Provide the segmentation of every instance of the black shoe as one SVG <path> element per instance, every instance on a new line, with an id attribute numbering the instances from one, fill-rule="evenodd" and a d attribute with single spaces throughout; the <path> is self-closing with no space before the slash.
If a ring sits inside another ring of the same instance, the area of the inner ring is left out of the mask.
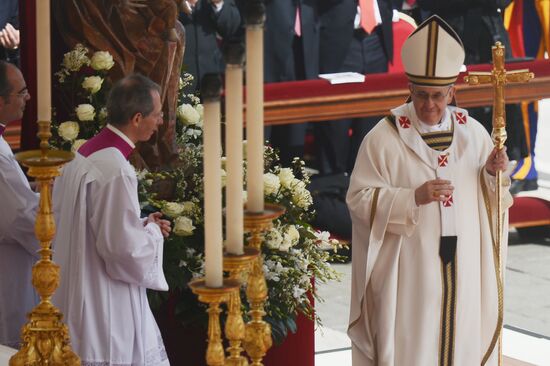
<path id="1" fill-rule="evenodd" d="M 511 186 L 510 191 L 511 194 L 516 194 L 523 191 L 530 191 L 537 190 L 538 186 L 537 179 L 525 179 L 523 180 L 514 180 Z"/>

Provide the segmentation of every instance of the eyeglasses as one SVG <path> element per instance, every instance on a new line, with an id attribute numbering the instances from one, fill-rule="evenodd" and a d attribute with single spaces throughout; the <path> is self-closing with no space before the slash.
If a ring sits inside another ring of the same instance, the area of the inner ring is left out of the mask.
<path id="1" fill-rule="evenodd" d="M 451 91 L 451 87 L 449 87 L 445 93 L 439 92 L 435 92 L 437 93 L 430 94 L 424 91 L 418 91 L 412 90 L 411 93 L 414 97 L 423 102 L 427 102 L 430 99 L 437 103 L 441 102 L 448 96 L 450 91 Z"/>
<path id="2" fill-rule="evenodd" d="M 30 95 L 28 90 L 29 89 L 25 88 L 24 89 L 17 93 L 10 93 L 10 95 L 12 95 L 20 97 L 25 98 Z"/>

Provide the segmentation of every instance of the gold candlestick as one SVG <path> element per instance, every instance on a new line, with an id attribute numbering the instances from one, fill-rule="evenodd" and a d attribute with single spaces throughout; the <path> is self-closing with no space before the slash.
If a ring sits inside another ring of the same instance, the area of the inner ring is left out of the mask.
<path id="1" fill-rule="evenodd" d="M 248 362 L 247 358 L 241 355 L 243 348 L 240 346 L 245 338 L 245 324 L 242 315 L 241 309 L 240 288 L 239 290 L 231 293 L 228 306 L 229 310 L 225 328 L 225 333 L 230 345 L 227 349 L 229 355 L 226 361 L 226 365 L 231 366 L 248 366 Z M 252 265 L 257 259 L 260 253 L 258 249 L 249 247 L 244 249 L 244 255 L 236 255 L 225 253 L 224 258 L 224 270 L 230 273 L 230 278 L 238 281 L 242 284 L 247 281 L 248 273 Z"/>
<path id="2" fill-rule="evenodd" d="M 225 363 L 225 356 L 221 336 L 221 331 L 219 315 L 221 311 L 219 307 L 220 304 L 229 300 L 230 294 L 239 291 L 240 285 L 239 281 L 231 279 L 223 279 L 223 286 L 218 288 L 214 287 L 207 287 L 205 279 L 201 279 L 190 282 L 189 286 L 194 294 L 198 295 L 199 301 L 209 305 L 208 312 L 209 316 L 208 331 L 208 345 L 206 355 L 206 361 L 208 366 L 223 366 Z"/>
<path id="3" fill-rule="evenodd" d="M 268 295 L 268 291 L 263 269 L 263 260 L 261 254 L 253 264 L 252 269 L 249 275 L 246 293 L 249 304 L 251 309 L 249 313 L 251 319 L 246 326 L 246 332 L 244 346 L 248 354 L 252 361 L 252 366 L 262 366 L 262 359 L 272 345 L 271 328 L 269 324 L 262 319 L 265 314 L 264 305 Z M 263 233 L 273 227 L 273 221 L 282 215 L 285 211 L 284 207 L 273 204 L 265 204 L 265 208 L 263 212 L 245 212 L 244 221 L 244 230 L 250 233 L 251 236 L 248 243 L 250 247 L 260 250 L 263 239 Z"/>
<path id="4" fill-rule="evenodd" d="M 28 316 L 29 321 L 22 329 L 22 345 L 20 350 L 10 358 L 9 365 L 14 366 L 39 365 L 63 365 L 76 366 L 81 364 L 77 355 L 71 350 L 69 332 L 67 326 L 62 323 L 62 314 L 50 301 L 60 282 L 59 267 L 51 259 L 52 255 L 51 242 L 54 237 L 56 229 L 52 211 L 51 188 L 53 178 L 59 176 L 61 167 L 74 158 L 74 154 L 70 152 L 49 150 L 48 140 L 51 135 L 49 121 L 39 121 L 40 150 L 22 152 L 15 155 L 16 159 L 23 165 L 29 168 L 28 175 L 36 179 L 40 188 L 40 198 L 35 227 L 35 233 L 41 247 L 40 252 L 41 258 L 34 266 L 32 272 L 32 282 L 40 296 L 41 300 Z"/>

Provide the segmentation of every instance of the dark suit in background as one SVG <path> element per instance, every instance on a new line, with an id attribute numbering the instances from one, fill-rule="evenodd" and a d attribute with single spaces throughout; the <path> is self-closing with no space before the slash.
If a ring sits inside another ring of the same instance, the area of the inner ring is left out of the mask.
<path id="1" fill-rule="evenodd" d="M 364 74 L 388 72 L 388 62 L 392 62 L 393 50 L 392 14 L 393 8 L 400 9 L 400 3 L 392 4 L 391 0 L 378 0 L 382 22 L 369 35 L 362 28 L 356 29 L 354 24 L 357 12 L 357 0 L 327 0 L 320 3 L 321 25 L 320 64 L 320 73 L 346 72 L 350 71 Z M 363 138 L 380 118 L 375 116 L 367 118 L 345 119 L 334 121 L 317 123 L 315 127 L 315 137 L 320 173 L 325 174 L 332 174 L 352 171 L 359 146 Z M 350 140 L 349 133 L 350 127 L 353 132 Z"/>
<path id="2" fill-rule="evenodd" d="M 440 16 L 455 30 L 463 42 L 466 53 L 465 64 L 483 64 L 492 62 L 492 54 L 491 47 L 499 40 L 506 48 L 506 57 L 509 62 L 512 56 L 509 38 L 503 22 L 503 9 L 510 4 L 511 0 L 417 0 L 421 9 Z M 507 152 L 511 160 L 518 160 L 528 155 L 528 149 L 525 134 L 523 127 L 521 110 L 519 104 L 506 104 L 508 138 L 506 142 Z M 469 113 L 484 125 L 490 133 L 492 129 L 492 107 L 469 108 Z"/>
<path id="3" fill-rule="evenodd" d="M 318 78 L 319 70 L 319 31 L 320 23 L 318 13 L 318 3 L 323 2 L 316 0 L 266 0 L 266 17 L 264 39 L 264 82 L 268 83 L 312 79 Z M 280 157 L 283 164 L 288 165 L 294 157 L 303 157 L 304 142 L 307 124 L 293 124 L 266 128 L 266 138 L 270 139 L 272 145 L 280 150 Z M 300 37 L 295 32 L 295 22 L 298 6 L 300 15 Z"/>
<path id="4" fill-rule="evenodd" d="M 7 23 L 10 23 L 14 28 L 19 29 L 19 0 L 0 0 L 0 30 L 3 30 Z M 19 49 L 12 50 L 10 49 L 6 49 L 0 46 L 0 59 L 12 63 L 19 64 Z"/>
<path id="5" fill-rule="evenodd" d="M 225 67 L 220 46 L 221 42 L 240 36 L 241 29 L 241 18 L 239 10 L 233 0 L 225 0 L 220 11 L 216 12 L 209 0 L 199 0 L 193 10 L 190 16 L 183 13 L 180 14 L 180 20 L 184 26 L 186 31 L 185 42 L 185 50 L 183 63 L 184 70 L 194 76 L 194 80 L 189 90 L 192 92 L 196 90 L 200 83 L 201 78 L 208 73 L 223 73 Z"/>

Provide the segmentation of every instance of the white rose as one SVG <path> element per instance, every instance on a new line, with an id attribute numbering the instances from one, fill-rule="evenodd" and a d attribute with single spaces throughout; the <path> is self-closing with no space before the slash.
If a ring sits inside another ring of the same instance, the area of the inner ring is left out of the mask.
<path id="1" fill-rule="evenodd" d="M 283 235 L 283 238 L 280 246 L 278 249 L 281 251 L 288 252 L 290 248 L 297 244 L 299 239 L 299 233 L 297 229 L 296 229 L 294 225 L 289 225 L 285 231 Z"/>
<path id="2" fill-rule="evenodd" d="M 295 177 L 291 168 L 282 168 L 279 173 L 278 175 L 282 186 L 286 188 L 291 188 L 291 185 Z"/>
<path id="3" fill-rule="evenodd" d="M 195 227 L 193 224 L 192 220 L 187 217 L 183 216 L 180 216 L 175 219 L 173 231 L 175 235 L 182 236 L 191 236 Z"/>
<path id="4" fill-rule="evenodd" d="M 294 225 L 289 225 L 285 231 L 284 237 L 286 238 L 290 241 L 292 246 L 296 245 L 299 241 L 300 237 L 300 233 Z"/>
<path id="5" fill-rule="evenodd" d="M 277 250 L 279 249 L 281 245 L 283 240 L 283 236 L 281 234 L 277 229 L 273 228 L 265 234 L 265 239 L 264 239 L 266 244 L 269 248 Z"/>
<path id="6" fill-rule="evenodd" d="M 75 109 L 77 116 L 80 121 L 93 121 L 95 117 L 95 110 L 93 106 L 89 104 L 80 104 Z"/>
<path id="7" fill-rule="evenodd" d="M 183 213 L 185 209 L 185 205 L 175 202 L 167 202 L 161 209 L 162 213 L 169 217 L 174 218 L 178 217 L 179 216 Z"/>
<path id="8" fill-rule="evenodd" d="M 194 125 L 196 124 L 201 120 L 199 112 L 192 106 L 188 104 L 183 104 L 177 107 L 176 115 L 179 121 L 185 125 Z"/>
<path id="9" fill-rule="evenodd" d="M 77 139 L 73 144 L 71 148 L 72 153 L 73 152 L 77 152 L 80 147 L 85 143 L 88 141 L 85 139 Z"/>
<path id="10" fill-rule="evenodd" d="M 98 51 L 93 54 L 91 61 L 91 67 L 95 70 L 110 70 L 114 65 L 113 57 L 112 56 L 109 52 L 105 51 Z"/>
<path id="11" fill-rule="evenodd" d="M 276 194 L 278 191 L 280 187 L 280 182 L 279 177 L 271 173 L 265 173 L 263 177 L 264 183 L 264 193 L 265 195 Z"/>
<path id="12" fill-rule="evenodd" d="M 79 124 L 76 122 L 71 121 L 67 121 L 60 124 L 58 128 L 58 134 L 66 141 L 71 141 L 75 140 L 78 135 L 79 131 Z"/>
<path id="13" fill-rule="evenodd" d="M 96 93 L 101 89 L 103 81 L 103 78 L 102 78 L 98 76 L 91 76 L 89 77 L 85 77 L 82 83 L 82 87 L 87 90 L 92 94 Z"/>

